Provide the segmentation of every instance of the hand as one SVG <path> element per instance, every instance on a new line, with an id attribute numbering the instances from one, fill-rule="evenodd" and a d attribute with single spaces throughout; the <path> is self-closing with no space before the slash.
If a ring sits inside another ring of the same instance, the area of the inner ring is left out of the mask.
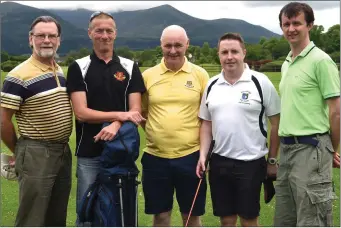
<path id="1" fill-rule="evenodd" d="M 336 152 L 334 152 L 334 154 L 333 158 L 334 156 L 333 161 L 333 168 L 340 168 L 340 154 Z"/>
<path id="2" fill-rule="evenodd" d="M 110 141 L 114 138 L 122 124 L 118 121 L 116 121 L 111 124 L 105 127 L 95 136 L 94 137 L 94 142 L 96 142 L 100 140 L 109 141 Z"/>
<path id="3" fill-rule="evenodd" d="M 272 164 L 274 165 L 267 163 L 267 177 L 276 177 L 277 175 L 278 165 L 276 164 Z"/>
<path id="4" fill-rule="evenodd" d="M 205 160 L 207 159 L 203 158 L 200 157 L 197 164 L 196 171 L 196 175 L 200 178 L 204 177 L 203 176 L 203 174 L 205 170 Z"/>
<path id="5" fill-rule="evenodd" d="M 9 159 L 8 162 L 9 160 L 9 165 L 14 167 L 15 165 L 15 156 L 13 155 L 12 156 L 11 155 Z"/>
<path id="6" fill-rule="evenodd" d="M 127 121 L 131 121 L 137 125 L 139 125 L 142 121 L 146 121 L 145 117 L 144 119 L 143 116 L 137 111 L 131 111 L 127 112 L 124 112 L 122 116 L 124 116 L 121 119 L 122 122 Z"/>

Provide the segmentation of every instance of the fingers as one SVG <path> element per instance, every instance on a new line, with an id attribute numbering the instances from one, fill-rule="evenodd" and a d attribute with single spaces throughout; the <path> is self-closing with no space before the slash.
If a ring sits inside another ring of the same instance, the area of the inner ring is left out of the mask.
<path id="1" fill-rule="evenodd" d="M 127 117 L 127 120 L 131 121 L 136 125 L 140 125 L 141 123 L 142 122 L 147 120 L 137 111 L 130 111 L 126 113 Z"/>
<path id="2" fill-rule="evenodd" d="M 15 164 L 15 156 L 13 156 L 15 155 L 11 156 L 9 160 L 9 164 L 10 166 L 14 166 Z"/>
<path id="3" fill-rule="evenodd" d="M 196 176 L 197 174 L 198 178 L 201 178 L 201 173 L 202 173 L 200 168 L 200 164 L 198 162 L 196 169 Z"/>
<path id="4" fill-rule="evenodd" d="M 196 168 L 196 174 L 199 178 L 203 178 L 203 174 L 205 170 L 205 166 L 204 163 L 199 161 Z"/>
<path id="5" fill-rule="evenodd" d="M 101 131 L 95 136 L 94 137 L 94 142 L 98 142 L 102 136 L 103 135 L 103 131 Z"/>
<path id="6" fill-rule="evenodd" d="M 333 157 L 333 167 L 336 168 L 340 168 L 340 154 L 336 152 L 335 153 Z"/>
<path id="7" fill-rule="evenodd" d="M 117 130 L 118 132 L 120 126 L 118 125 L 109 125 L 101 130 L 95 137 L 94 135 L 94 142 L 98 142 L 100 140 L 106 141 L 110 141 L 113 140 L 113 139 L 117 133 Z"/>

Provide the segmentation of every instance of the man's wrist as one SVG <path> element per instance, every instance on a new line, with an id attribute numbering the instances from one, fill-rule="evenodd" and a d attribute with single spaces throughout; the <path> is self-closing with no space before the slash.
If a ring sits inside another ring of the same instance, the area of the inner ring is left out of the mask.
<path id="1" fill-rule="evenodd" d="M 278 163 L 278 162 L 277 158 L 275 158 L 271 157 L 267 159 L 267 163 L 271 165 L 274 165 Z"/>

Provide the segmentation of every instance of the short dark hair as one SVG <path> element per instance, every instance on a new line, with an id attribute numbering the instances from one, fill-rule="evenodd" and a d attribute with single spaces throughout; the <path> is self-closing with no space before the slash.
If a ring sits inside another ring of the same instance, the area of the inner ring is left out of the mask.
<path id="1" fill-rule="evenodd" d="M 245 49 L 245 45 L 244 41 L 242 37 L 239 33 L 226 33 L 222 36 L 221 36 L 218 42 L 218 46 L 217 47 L 219 51 L 220 42 L 224 40 L 236 40 L 240 42 L 242 48 Z"/>
<path id="2" fill-rule="evenodd" d="M 50 16 L 40 16 L 36 18 L 31 25 L 30 29 L 30 33 L 31 35 L 34 28 L 36 25 L 37 24 L 41 22 L 47 23 L 52 22 L 56 24 L 58 31 L 58 36 L 62 35 L 61 34 L 61 26 L 59 22 L 57 20 Z"/>
<path id="3" fill-rule="evenodd" d="M 314 19 L 314 14 L 313 10 L 309 5 L 305 3 L 295 2 L 291 2 L 283 7 L 280 12 L 279 15 L 280 28 L 281 26 L 282 28 L 282 18 L 281 18 L 283 14 L 290 19 L 290 18 L 295 17 L 302 12 L 304 13 L 306 23 L 308 25 L 314 22 L 315 18 Z"/>

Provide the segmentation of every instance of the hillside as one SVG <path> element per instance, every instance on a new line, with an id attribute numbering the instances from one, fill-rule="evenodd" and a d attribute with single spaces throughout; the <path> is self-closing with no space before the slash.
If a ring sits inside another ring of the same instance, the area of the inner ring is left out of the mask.
<path id="1" fill-rule="evenodd" d="M 158 46 L 161 33 L 166 26 L 173 24 L 177 24 L 182 26 L 186 29 L 192 45 L 197 45 L 202 46 L 203 42 L 209 42 L 210 46 L 215 46 L 219 37 L 226 32 L 238 32 L 242 34 L 246 42 L 251 43 L 257 43 L 262 35 L 267 38 L 280 36 L 260 26 L 256 26 L 242 20 L 232 19 L 204 20 L 192 17 L 176 9 L 169 5 L 163 5 L 154 8 L 132 11 L 112 12 L 117 24 L 118 34 L 115 45 L 118 46 L 127 46 L 132 49 L 141 50 Z M 62 29 L 62 44 L 58 52 L 61 56 L 72 50 L 77 50 L 82 47 L 91 48 L 91 43 L 87 34 L 87 30 L 89 18 L 93 11 L 82 9 L 73 10 L 39 9 L 12 2 L 5 2 L 0 5 L 1 28 L 2 27 L 1 48 L 11 54 L 21 54 L 30 53 L 31 51 L 28 45 L 28 33 L 30 25 L 35 18 L 41 15 L 49 15 L 54 17 L 61 23 Z"/>

